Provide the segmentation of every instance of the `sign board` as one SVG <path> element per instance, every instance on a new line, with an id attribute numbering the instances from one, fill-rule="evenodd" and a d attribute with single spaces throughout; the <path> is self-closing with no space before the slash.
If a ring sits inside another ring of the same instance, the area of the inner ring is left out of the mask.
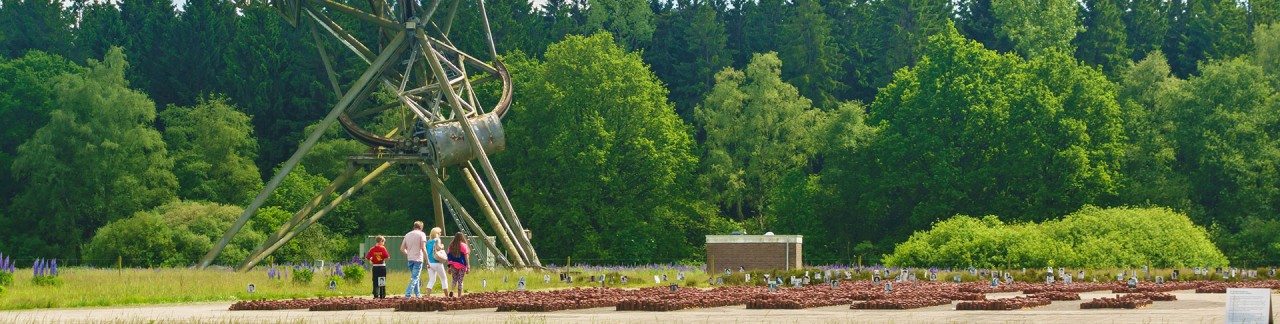
<path id="1" fill-rule="evenodd" d="M 1175 269 L 1176 270 L 1173 270 L 1170 276 L 1170 280 L 1174 280 L 1174 281 L 1178 280 L 1179 274 L 1180 271 Z"/>
<path id="2" fill-rule="evenodd" d="M 1062 277 L 1062 280 L 1064 284 L 1069 285 L 1073 283 L 1073 277 L 1069 275 L 1067 275 Z"/>
<path id="3" fill-rule="evenodd" d="M 525 290 L 526 286 L 526 278 L 524 277 L 520 277 L 517 284 L 517 290 L 521 290 L 521 291 Z"/>
<path id="4" fill-rule="evenodd" d="M 872 280 L 875 283 L 879 283 L 881 280 L 880 276 L 877 275 L 873 277 Z"/>
<path id="5" fill-rule="evenodd" d="M 255 293 L 256 289 L 256 285 L 251 283 L 247 285 L 247 292 L 250 293 Z"/>
<path id="6" fill-rule="evenodd" d="M 377 283 L 378 286 L 381 287 L 385 287 L 386 285 L 386 277 L 379 277 Z"/>
<path id="7" fill-rule="evenodd" d="M 1270 289 L 1264 288 L 1228 288 L 1226 292 L 1226 323 L 1270 323 L 1272 311 Z"/>
<path id="8" fill-rule="evenodd" d="M 656 283 L 654 284 L 658 284 L 661 283 L 661 279 L 659 275 L 654 275 L 653 280 Z"/>
<path id="9" fill-rule="evenodd" d="M 892 292 L 892 283 L 888 282 L 886 282 L 884 286 L 885 292 Z"/>
<path id="10" fill-rule="evenodd" d="M 768 291 L 772 292 L 778 290 L 778 284 L 774 282 L 769 282 L 768 285 Z"/>
<path id="11" fill-rule="evenodd" d="M 844 271 L 844 275 L 846 280 L 852 280 L 852 274 L 848 271 Z M 1272 271 L 1274 272 L 1274 270 Z M 1274 277 L 1274 273 L 1273 274 Z"/>
<path id="12" fill-rule="evenodd" d="M 1164 283 L 1164 279 L 1163 276 L 1156 276 L 1156 281 L 1155 279 L 1156 284 L 1161 285 Z"/>
<path id="13" fill-rule="evenodd" d="M 960 275 L 956 275 L 954 276 L 953 277 L 953 281 L 956 283 L 961 283 L 961 277 Z"/>
<path id="14" fill-rule="evenodd" d="M 936 272 L 934 273 L 930 273 L 929 278 L 930 281 L 936 281 L 937 279 L 937 274 Z"/>
<path id="15" fill-rule="evenodd" d="M 622 276 L 620 280 L 621 284 L 627 284 L 628 279 L 626 275 Z"/>
<path id="16" fill-rule="evenodd" d="M 746 273 L 748 274 L 744 274 L 744 282 L 749 283 L 751 282 L 751 277 L 750 273 Z"/>
<path id="17" fill-rule="evenodd" d="M 329 290 L 336 290 L 337 286 L 337 282 L 335 280 L 331 280 L 328 285 Z"/>
<path id="18" fill-rule="evenodd" d="M 678 285 L 674 283 L 673 283 L 669 285 L 669 288 L 671 292 L 676 292 L 678 289 Z"/>
<path id="19" fill-rule="evenodd" d="M 1138 279 L 1135 277 L 1130 277 L 1130 278 L 1128 281 L 1128 288 L 1133 289 L 1137 287 Z"/>
<path id="20" fill-rule="evenodd" d="M 548 275 L 544 275 L 544 284 L 548 284 L 550 280 L 550 276 Z"/>
<path id="21" fill-rule="evenodd" d="M 677 280 L 680 281 L 684 281 L 685 279 L 685 275 L 683 272 L 679 272 L 678 274 L 677 272 Z"/>
<path id="22" fill-rule="evenodd" d="M 831 288 L 836 289 L 840 288 L 839 287 L 839 281 L 837 280 L 834 280 L 830 281 Z"/>

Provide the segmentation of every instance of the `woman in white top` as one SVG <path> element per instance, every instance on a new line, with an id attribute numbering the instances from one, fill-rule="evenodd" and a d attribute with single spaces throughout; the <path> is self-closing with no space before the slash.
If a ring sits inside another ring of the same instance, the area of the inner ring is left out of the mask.
<path id="1" fill-rule="evenodd" d="M 444 266 L 444 261 L 438 259 L 437 256 L 444 256 L 444 247 L 441 240 L 442 229 L 438 227 L 434 227 L 430 232 L 429 239 L 426 243 L 426 247 L 429 254 L 427 258 L 428 262 L 428 281 L 425 296 L 430 296 L 433 288 L 437 279 L 440 279 L 442 291 L 449 291 L 448 282 Z"/>

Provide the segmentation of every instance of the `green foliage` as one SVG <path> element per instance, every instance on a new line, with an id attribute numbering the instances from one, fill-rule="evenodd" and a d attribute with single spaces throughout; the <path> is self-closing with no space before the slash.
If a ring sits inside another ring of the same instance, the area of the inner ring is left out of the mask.
<path id="1" fill-rule="evenodd" d="M 1048 266 L 1098 268 L 1151 266 L 1169 268 L 1183 268 L 1193 266 L 1225 266 L 1228 259 L 1208 240 L 1208 233 L 1202 228 L 1194 225 L 1186 215 L 1163 208 L 1116 208 L 1104 209 L 1088 206 L 1059 220 L 1047 221 L 1041 224 L 1005 224 L 993 215 L 979 219 L 967 216 L 957 216 L 935 223 L 930 230 L 918 232 L 905 242 L 898 245 L 892 254 L 885 256 L 885 264 L 899 266 L 971 267 L 1015 268 Z"/>
<path id="2" fill-rule="evenodd" d="M 55 276 L 48 275 L 46 276 L 36 276 L 32 277 L 32 284 L 39 286 L 56 287 L 60 287 L 63 283 L 62 278 Z"/>
<path id="3" fill-rule="evenodd" d="M 363 281 L 366 273 L 364 268 L 361 265 L 350 265 L 342 267 L 343 274 L 342 278 L 345 279 L 348 284 L 357 285 Z"/>
<path id="4" fill-rule="evenodd" d="M 586 32 L 591 33 L 598 31 L 605 31 L 615 35 L 619 43 L 629 49 L 637 49 L 651 40 L 654 30 L 654 13 L 650 9 L 648 3 L 643 0 L 587 0 L 588 7 L 586 15 Z"/>
<path id="5" fill-rule="evenodd" d="M 1047 52 L 1056 51 L 1073 52 L 1072 41 L 1082 29 L 1077 23 L 1077 12 L 1080 6 L 1073 0 L 992 0 L 992 8 L 997 20 L 1001 22 L 1000 33 L 1012 41 L 1016 50 L 1025 57 L 1032 58 Z"/>
<path id="6" fill-rule="evenodd" d="M 54 84 L 50 80 L 67 73 L 79 73 L 84 69 L 59 56 L 36 50 L 32 50 L 17 58 L 10 60 L 0 58 L 0 116 L 4 121 L 0 131 L 0 205 L 9 205 L 9 201 L 22 189 L 25 184 L 12 177 L 11 166 L 16 156 L 17 148 L 49 120 L 49 114 L 54 108 Z M 0 229 L 0 235 L 15 237 L 20 233 L 7 233 Z M 18 228 L 14 226 L 0 226 L 0 228 Z"/>
<path id="7" fill-rule="evenodd" d="M 745 72 L 727 68 L 716 75 L 716 85 L 700 107 L 695 109 L 695 123 L 705 135 L 702 172 L 709 184 L 712 198 L 739 222 L 755 215 L 758 219 L 754 225 L 762 229 L 773 224 L 764 224 L 763 214 L 757 214 L 764 206 L 768 193 L 776 187 L 783 174 L 806 164 L 815 150 L 813 130 L 817 129 L 824 115 L 812 106 L 810 100 L 800 96 L 797 89 L 781 80 L 782 63 L 773 52 L 755 55 Z"/>
<path id="8" fill-rule="evenodd" d="M 835 167 L 846 171 L 829 178 L 833 183 L 848 183 L 836 201 L 854 202 L 866 223 L 875 224 L 858 228 L 854 233 L 873 240 L 905 238 L 907 232 L 927 226 L 938 219 L 955 214 L 997 214 L 1011 219 L 1035 221 L 1069 212 L 1115 192 L 1123 137 L 1114 87 L 1099 71 L 1083 66 L 1062 52 L 1046 52 L 1032 60 L 998 54 L 960 37 L 954 29 L 934 39 L 924 59 L 912 69 L 899 71 L 897 80 L 882 91 L 870 110 L 871 124 L 878 124 L 880 135 L 862 156 Z"/>
<path id="9" fill-rule="evenodd" d="M 64 10 L 62 1 L 50 0 L 6 0 L 0 2 L 0 57 L 17 57 L 22 56 L 29 50 L 36 50 L 64 55 L 72 54 L 72 27 L 75 17 L 72 13 Z"/>
<path id="10" fill-rule="evenodd" d="M 1178 128 L 1163 93 L 1166 89 L 1179 87 L 1183 81 L 1174 77 L 1164 55 L 1158 50 L 1152 52 L 1144 59 L 1120 72 L 1118 98 L 1128 144 L 1124 156 L 1119 203 L 1137 206 L 1164 206 L 1182 210 L 1191 209 L 1190 192 L 1192 185 L 1187 177 L 1175 169 L 1178 165 L 1177 152 L 1173 135 Z"/>
<path id="11" fill-rule="evenodd" d="M 14 275 L 6 271 L 0 271 L 0 288 L 14 284 Z"/>
<path id="12" fill-rule="evenodd" d="M 1242 59 L 1209 62 L 1201 68 L 1201 75 L 1188 80 L 1177 87 L 1169 87 L 1159 95 L 1165 99 L 1178 126 L 1173 135 L 1177 148 L 1179 171 L 1187 175 L 1193 184 L 1192 200 L 1202 211 L 1191 214 L 1198 224 L 1218 223 L 1230 231 L 1236 231 L 1247 216 L 1273 219 L 1280 202 L 1280 182 L 1272 181 L 1280 176 L 1280 141 L 1274 134 L 1280 123 L 1280 96 L 1271 85 L 1272 77 L 1263 73 L 1263 69 Z"/>
<path id="13" fill-rule="evenodd" d="M 206 200 L 217 203 L 230 204 L 247 204 L 262 187 L 262 181 L 253 160 L 256 156 L 257 145 L 249 123 L 249 117 L 238 111 L 223 98 L 215 97 L 210 99 L 202 99 L 198 105 L 191 107 L 181 107 L 171 106 L 159 116 L 165 125 L 164 136 L 175 162 L 175 173 L 180 184 L 179 197 L 190 200 Z"/>
<path id="14" fill-rule="evenodd" d="M 1255 47 L 1252 57 L 1254 64 L 1262 67 L 1264 71 L 1272 77 L 1273 82 L 1277 82 L 1276 85 L 1280 89 L 1280 23 L 1258 26 L 1254 32 L 1254 43 Z"/>
<path id="15" fill-rule="evenodd" d="M 99 229 L 86 248 L 84 259 L 87 263 L 103 266 L 114 266 L 118 259 L 126 266 L 187 266 L 193 264 L 212 248 L 212 242 L 218 241 L 242 211 L 239 207 L 202 202 L 173 202 L 148 211 L 138 213 L 131 217 L 113 222 Z M 265 238 L 252 224 L 233 237 L 230 243 L 214 261 L 218 264 L 236 264 L 246 258 L 251 250 Z"/>
<path id="16" fill-rule="evenodd" d="M 1109 73 L 1123 66 L 1129 62 L 1130 50 L 1127 46 L 1127 35 L 1123 18 L 1125 1 L 1117 0 L 1089 0 L 1084 3 L 1088 9 L 1084 14 L 1083 30 L 1076 41 L 1079 45 L 1077 49 L 1078 56 L 1087 63 L 1096 66 Z"/>
<path id="17" fill-rule="evenodd" d="M 19 148 L 12 170 L 19 181 L 29 184 L 15 199 L 11 216 L 32 220 L 31 228 L 38 238 L 26 244 L 44 244 L 27 250 L 42 255 L 74 259 L 83 241 L 88 239 L 96 229 L 109 222 L 172 200 L 178 184 L 171 170 L 173 165 L 160 134 L 151 127 L 156 115 L 154 104 L 142 93 L 128 89 L 124 73 L 127 64 L 121 51 L 115 48 L 100 62 L 90 61 L 88 69 L 83 73 L 55 78 L 54 103 L 56 109 L 50 115 L 50 120 Z"/>
<path id="18" fill-rule="evenodd" d="M 654 73 L 666 84 L 670 91 L 669 99 L 675 104 L 677 113 L 684 121 L 693 120 L 693 109 L 711 89 L 715 83 L 714 74 L 732 63 L 732 52 L 728 47 L 728 38 L 725 27 L 719 22 L 724 16 L 709 4 L 699 2 L 678 11 L 669 12 L 656 17 L 654 39 L 642 54 Z"/>
<path id="19" fill-rule="evenodd" d="M 525 227 L 534 229 L 534 246 L 555 248 L 539 249 L 542 260 L 567 258 L 592 262 L 648 262 L 691 258 L 712 217 L 703 204 L 692 199 L 694 187 L 690 180 L 698 159 L 693 153 L 694 141 L 665 98 L 667 92 L 635 53 L 628 53 L 613 43 L 612 35 L 601 33 L 590 37 L 572 36 L 548 48 L 544 62 L 517 56 L 507 57 L 520 94 L 505 119 L 508 151 L 494 156 L 495 168 L 504 172 L 503 181 Z"/>
<path id="20" fill-rule="evenodd" d="M 814 106 L 823 109 L 834 109 L 838 102 L 835 96 L 844 86 L 835 78 L 842 73 L 841 68 L 842 58 L 837 51 L 836 43 L 831 34 L 831 24 L 818 0 L 801 0 L 796 2 L 796 10 L 782 26 L 782 34 L 788 36 L 780 40 L 778 56 L 782 61 L 787 63 L 783 74 L 787 81 L 798 89 L 801 95 L 812 100 Z"/>
<path id="21" fill-rule="evenodd" d="M 294 284 L 304 285 L 309 284 L 313 281 L 314 276 L 314 272 L 311 268 L 307 267 L 295 267 L 293 273 L 292 271 L 291 279 Z"/>

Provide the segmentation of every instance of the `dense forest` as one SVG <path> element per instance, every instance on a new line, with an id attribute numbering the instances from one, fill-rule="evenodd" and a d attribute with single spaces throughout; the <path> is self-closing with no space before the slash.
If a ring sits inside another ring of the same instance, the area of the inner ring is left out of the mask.
<path id="1" fill-rule="evenodd" d="M 492 157 L 544 263 L 582 262 L 604 264 L 698 261 L 704 235 L 735 232 L 805 234 L 806 263 L 874 263 L 913 234 L 960 214 L 993 219 L 960 218 L 955 224 L 1024 224 L 1054 222 L 1082 210 L 1097 217 L 1121 217 L 1089 207 L 1163 208 L 1143 215 L 1186 214 L 1236 266 L 1280 265 L 1280 0 L 546 0 L 494 0 L 486 3 L 497 47 L 515 79 L 515 104 L 504 121 L 509 149 Z M 0 9 L 0 252 L 25 258 L 59 258 L 74 264 L 190 265 L 203 255 L 336 100 L 316 47 L 341 53 L 340 45 L 313 37 L 310 25 L 292 26 L 266 6 L 239 8 L 227 0 L 188 0 L 180 9 L 168 0 L 85 1 L 2 0 Z M 381 179 L 275 254 L 278 260 L 350 257 L 364 234 L 403 234 L 412 221 L 432 218 L 430 191 L 424 180 L 406 175 Z M 345 156 L 369 151 L 334 127 L 293 172 L 217 262 L 235 263 L 342 171 Z M 364 70 L 364 62 L 345 57 L 337 68 L 347 83 Z M 452 40 L 463 50 L 485 52 L 485 38 L 460 36 Z M 458 19 L 456 35 L 481 35 L 478 19 Z M 476 1 L 461 1 L 463 15 L 477 15 Z M 369 1 L 342 1 L 366 9 Z"/>

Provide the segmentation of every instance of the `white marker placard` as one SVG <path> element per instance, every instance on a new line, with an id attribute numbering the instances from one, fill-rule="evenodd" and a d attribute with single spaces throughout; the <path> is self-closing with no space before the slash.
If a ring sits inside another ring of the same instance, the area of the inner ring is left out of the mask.
<path id="1" fill-rule="evenodd" d="M 1270 289 L 1264 288 L 1228 288 L 1226 292 L 1226 323 L 1269 323 L 1271 315 L 1271 296 Z"/>

